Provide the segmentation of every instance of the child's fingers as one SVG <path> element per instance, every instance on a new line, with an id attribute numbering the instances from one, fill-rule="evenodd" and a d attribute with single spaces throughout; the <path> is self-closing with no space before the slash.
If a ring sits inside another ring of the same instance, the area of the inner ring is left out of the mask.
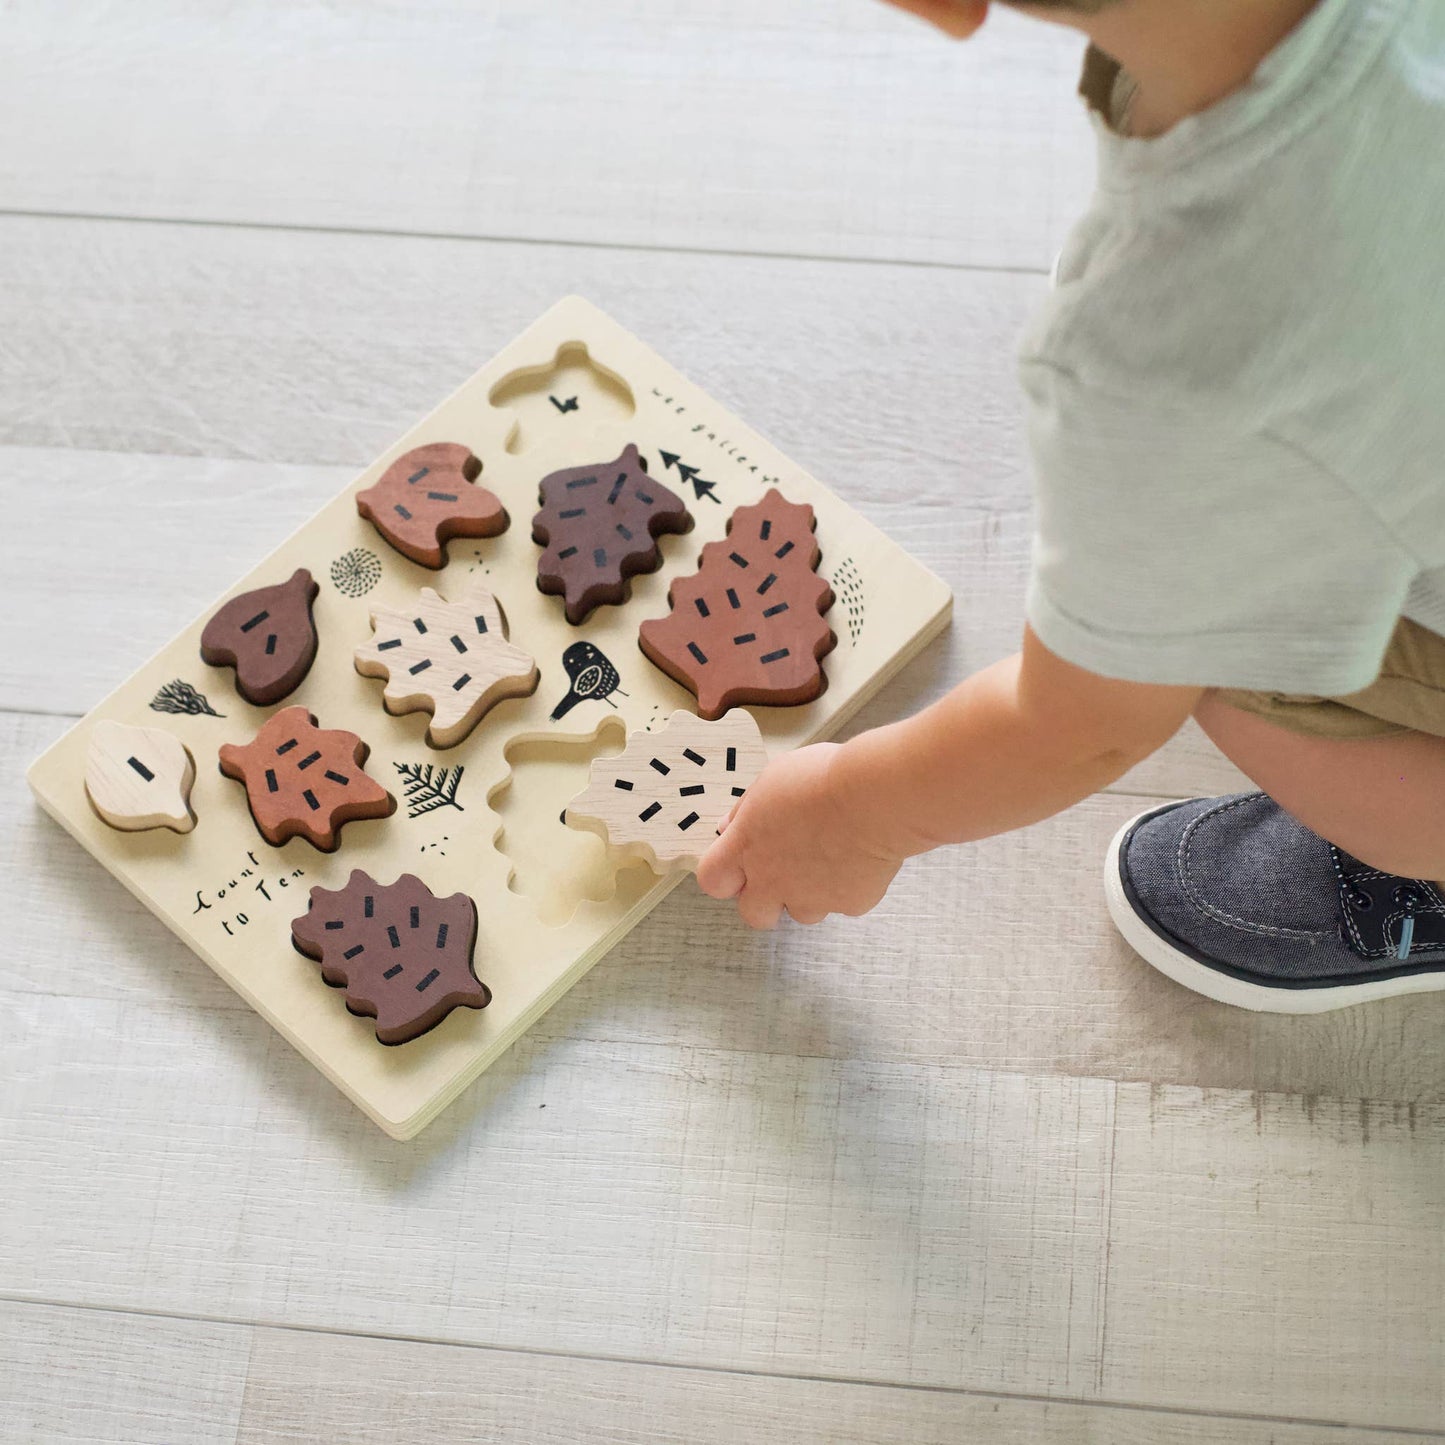
<path id="1" fill-rule="evenodd" d="M 696 875 L 699 888 L 710 897 L 723 900 L 736 898 L 746 885 L 746 877 L 741 861 L 740 852 L 728 839 L 720 838 L 709 849 L 700 861 Z"/>
<path id="2" fill-rule="evenodd" d="M 737 898 L 738 912 L 744 923 L 756 930 L 769 930 L 775 928 L 780 920 L 783 909 L 782 901 L 767 895 L 754 886 L 745 886 Z"/>

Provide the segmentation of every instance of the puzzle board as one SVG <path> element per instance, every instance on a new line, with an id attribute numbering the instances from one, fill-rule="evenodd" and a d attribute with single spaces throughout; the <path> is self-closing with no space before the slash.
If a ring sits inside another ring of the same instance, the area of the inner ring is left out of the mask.
<path id="1" fill-rule="evenodd" d="M 634 861 L 617 867 L 597 836 L 564 826 L 560 810 L 585 787 L 591 758 L 621 750 L 626 737 L 697 703 L 639 651 L 639 623 L 668 615 L 668 584 L 694 571 L 703 545 L 723 537 L 731 512 L 774 489 L 815 509 L 821 570 L 837 597 L 827 617 L 839 641 L 822 662 L 828 686 L 806 706 L 751 708 L 771 755 L 830 735 L 947 624 L 952 596 L 939 579 L 588 302 L 572 297 L 559 303 L 394 445 L 343 492 L 39 758 L 28 774 L 39 801 L 67 830 L 390 1136 L 412 1138 L 681 881 Z M 290 929 L 315 885 L 338 890 L 358 867 L 384 883 L 413 872 L 439 896 L 463 891 L 477 902 L 476 974 L 493 992 L 489 1007 L 457 1009 L 423 1037 L 388 1048 L 293 946 Z M 382 709 L 382 681 L 357 673 L 353 652 L 372 638 L 371 608 L 407 605 L 424 586 L 449 597 L 479 576 L 498 598 L 514 643 L 535 657 L 541 677 L 535 694 L 501 701 L 460 745 L 429 749 L 426 712 L 392 716 Z M 565 621 L 562 598 L 540 592 L 531 522 L 544 474 L 618 457 L 629 443 L 638 446 L 651 474 L 685 499 L 696 523 L 691 533 L 661 537 L 661 570 L 633 578 L 627 604 L 601 607 L 577 628 Z M 390 818 L 347 823 L 338 852 L 323 854 L 300 837 L 274 848 L 260 837 L 240 786 L 218 771 L 220 746 L 247 743 L 281 706 L 306 706 L 322 728 L 348 728 L 371 746 L 366 768 L 399 802 Z M 479 482 L 503 501 L 511 523 L 499 537 L 451 540 L 448 565 L 434 572 L 400 555 L 357 510 L 356 499 L 401 454 L 428 442 L 463 443 L 482 461 Z M 227 597 L 285 580 L 304 566 L 321 586 L 314 608 L 320 651 L 302 684 L 275 707 L 254 707 L 239 697 L 233 671 L 205 665 L 198 650 L 203 626 Z M 193 831 L 117 832 L 92 811 L 83 784 L 88 743 L 104 719 L 172 731 L 194 756 Z"/>

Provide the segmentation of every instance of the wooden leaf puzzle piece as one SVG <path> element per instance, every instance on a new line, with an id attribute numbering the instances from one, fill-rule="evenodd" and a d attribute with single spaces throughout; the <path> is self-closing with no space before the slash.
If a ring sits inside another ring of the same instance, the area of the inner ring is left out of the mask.
<path id="1" fill-rule="evenodd" d="M 646 860 L 658 873 L 694 868 L 715 838 L 719 826 L 769 760 L 756 722 L 746 710 L 736 709 L 714 722 L 679 709 L 659 732 L 634 732 L 622 753 L 593 761 L 588 787 L 569 804 L 564 817 L 568 825 L 598 834 L 616 854 Z"/>
<path id="2" fill-rule="evenodd" d="M 653 663 L 697 697 L 701 716 L 713 720 L 740 704 L 800 705 L 820 696 L 826 681 L 819 661 L 836 645 L 836 637 L 822 616 L 834 602 L 830 585 L 815 571 L 822 557 L 814 535 L 815 519 L 811 506 L 790 503 L 774 488 L 758 503 L 738 508 L 730 519 L 726 538 L 703 547 L 696 575 L 675 579 L 669 590 L 670 615 L 642 623 L 639 634 L 640 649 Z"/>
<path id="3" fill-rule="evenodd" d="M 109 826 L 122 831 L 141 831 L 165 827 L 182 834 L 191 831 L 197 822 L 188 802 L 195 777 L 194 762 L 188 749 L 172 734 L 162 729 L 127 725 L 104 718 L 93 727 L 86 757 L 85 790 L 94 810 Z"/>
<path id="4" fill-rule="evenodd" d="M 373 640 L 355 650 L 355 667 L 363 675 L 388 679 L 383 698 L 386 710 L 394 715 L 420 710 L 433 713 L 426 740 L 435 748 L 449 748 L 461 742 L 490 708 L 507 697 L 529 696 L 538 686 L 539 674 L 533 657 L 509 642 L 501 610 L 489 588 L 474 580 L 458 602 L 450 603 L 429 587 L 421 590 L 416 601 L 404 610 L 382 605 L 372 609 Z"/>
<path id="5" fill-rule="evenodd" d="M 395 799 L 363 770 L 369 748 L 356 734 L 343 730 L 322 730 L 304 706 L 291 706 L 272 715 L 248 745 L 223 745 L 219 753 L 221 773 L 244 784 L 254 821 L 265 840 L 278 848 L 294 836 L 302 836 L 324 853 L 338 848 L 340 828 L 348 821 L 389 817 L 396 807 Z"/>
<path id="6" fill-rule="evenodd" d="M 298 569 L 287 582 L 250 591 L 231 599 L 212 616 L 202 633 L 200 652 L 208 665 L 235 667 L 237 692 L 255 706 L 271 706 L 291 693 L 306 676 L 317 653 L 317 635 L 311 606 L 320 589 L 307 569 Z"/>
<path id="7" fill-rule="evenodd" d="M 489 490 L 473 483 L 481 470 L 481 462 L 462 444 L 440 442 L 414 448 L 392 462 L 375 484 L 357 494 L 357 509 L 392 547 L 414 562 L 439 571 L 447 563 L 446 541 L 454 537 L 493 537 L 506 530 L 509 520 L 501 501 Z"/>
<path id="8" fill-rule="evenodd" d="M 579 626 L 600 604 L 622 605 L 628 598 L 630 577 L 657 570 L 662 560 L 657 537 L 688 532 L 694 523 L 682 499 L 647 474 L 636 446 L 630 443 L 614 461 L 561 470 L 544 477 L 539 486 L 541 508 L 533 518 L 533 540 L 545 549 L 538 563 L 538 588 L 545 594 L 563 596 L 568 623 Z"/>
<path id="9" fill-rule="evenodd" d="M 312 887 L 308 913 L 292 921 L 292 942 L 299 953 L 319 962 L 325 983 L 346 990 L 346 1006 L 351 1013 L 376 1019 L 376 1039 L 390 1045 L 408 1042 L 436 1026 L 456 1007 L 483 1009 L 491 1000 L 490 990 L 476 978 L 472 962 L 477 930 L 477 910 L 473 899 L 462 893 L 438 899 L 418 877 L 403 873 L 394 884 L 383 885 L 359 869 L 340 890 Z"/>

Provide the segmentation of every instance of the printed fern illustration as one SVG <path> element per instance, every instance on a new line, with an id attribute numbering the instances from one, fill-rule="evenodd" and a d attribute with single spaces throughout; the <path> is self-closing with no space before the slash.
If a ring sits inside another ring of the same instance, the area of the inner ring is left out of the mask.
<path id="1" fill-rule="evenodd" d="M 464 770 L 463 764 L 444 768 L 433 764 L 417 764 L 395 763 L 394 766 L 403 779 L 403 791 L 409 819 L 415 819 L 443 807 L 450 806 L 464 812 L 462 805 L 455 801 Z"/>
<path id="2" fill-rule="evenodd" d="M 164 685 L 158 692 L 149 705 L 152 710 L 165 713 L 195 715 L 224 716 L 215 711 L 205 696 L 184 680 L 176 679 Z"/>

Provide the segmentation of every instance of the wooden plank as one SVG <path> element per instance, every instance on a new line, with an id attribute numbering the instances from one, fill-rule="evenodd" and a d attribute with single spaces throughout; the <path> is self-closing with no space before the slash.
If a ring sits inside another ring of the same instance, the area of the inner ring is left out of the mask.
<path id="1" fill-rule="evenodd" d="M 716 11 L 673 0 L 633 0 L 601 8 L 584 0 L 453 0 L 414 11 L 375 0 L 340 11 L 259 0 L 201 17 L 165 0 L 120 9 L 98 0 L 74 0 L 62 7 L 25 6 L 10 19 L 0 70 L 0 133 L 30 137 L 0 162 L 0 195 L 9 209 L 511 237 L 549 240 L 1045 268 L 1090 182 L 1093 144 L 1074 90 L 1081 48 L 1076 36 L 1002 13 L 978 43 L 959 48 L 884 8 L 839 0 L 743 0 Z"/>
<path id="2" fill-rule="evenodd" d="M 252 1340 L 250 1328 L 0 1300 L 0 1429 L 8 1441 L 43 1441 L 47 1445 L 120 1445 L 125 1442 L 184 1441 L 188 1445 L 230 1445 L 236 1438 Z"/>
<path id="3" fill-rule="evenodd" d="M 526 245 L 0 217 L 6 284 L 0 298 L 0 443 L 363 466 L 559 296 L 579 291 L 616 316 L 673 364 L 866 513 L 873 497 L 906 496 L 939 519 L 960 501 L 1003 508 L 1028 502 L 1021 403 L 1012 356 L 1016 337 L 1047 288 L 1041 276 Z"/>
<path id="4" fill-rule="evenodd" d="M 1183 1406 L 1355 1420 L 1428 1430 L 1445 1428 L 1445 1208 L 1439 1185 L 1445 1111 L 1439 1104 L 1378 1104 L 1356 1099 L 1322 1100 L 1131 1085 L 1119 1089 L 1114 1157 L 1105 1364 L 1099 1387 L 1108 1398 L 1158 1398 L 1158 1381 L 1168 1379 L 1170 1401 Z"/>
<path id="5" fill-rule="evenodd" d="M 750 1445 L 759 1440 L 784 1440 L 794 1445 L 1024 1445 L 1387 1445 L 1401 1437 L 1372 1430 L 1206 1417 L 849 1383 L 738 1374 L 290 1331 L 257 1329 L 236 1445 L 392 1445 L 424 1431 L 429 1445 L 473 1445 L 478 1439 L 532 1445 L 573 1445 L 582 1440 L 627 1442 L 631 1445 L 694 1445 L 702 1437 L 719 1445 Z"/>
<path id="6" fill-rule="evenodd" d="M 6 994 L 14 1039 L 0 1061 L 0 1147 L 12 1188 L 0 1244 L 0 1291 L 14 1297 L 728 1368 L 1080 1396 L 1096 1378 L 1112 1086 L 1104 1082 L 1027 1078 L 957 1069 L 524 1039 L 414 1146 L 389 1141 L 249 1012 L 205 1014 L 157 1000 L 129 1004 Z"/>
<path id="7" fill-rule="evenodd" d="M 1116 936 L 1102 905 L 1099 869 L 1108 839 L 1148 798 L 1097 798 L 1028 832 L 920 859 L 907 867 L 878 911 L 867 919 L 756 937 L 686 883 L 536 1026 L 544 1037 L 669 1044 L 688 1039 L 715 1048 L 970 1066 L 1398 1100 L 1445 1098 L 1445 995 L 1398 999 L 1337 1013 L 1291 1018 L 1235 1011 L 1182 990 L 1139 961 Z M 67 720 L 0 714 L 0 912 L 11 920 L 0 983 L 19 992 L 143 1002 L 158 999 L 207 1012 L 247 1007 L 37 809 L 23 783 L 24 765 L 68 725 Z"/>

